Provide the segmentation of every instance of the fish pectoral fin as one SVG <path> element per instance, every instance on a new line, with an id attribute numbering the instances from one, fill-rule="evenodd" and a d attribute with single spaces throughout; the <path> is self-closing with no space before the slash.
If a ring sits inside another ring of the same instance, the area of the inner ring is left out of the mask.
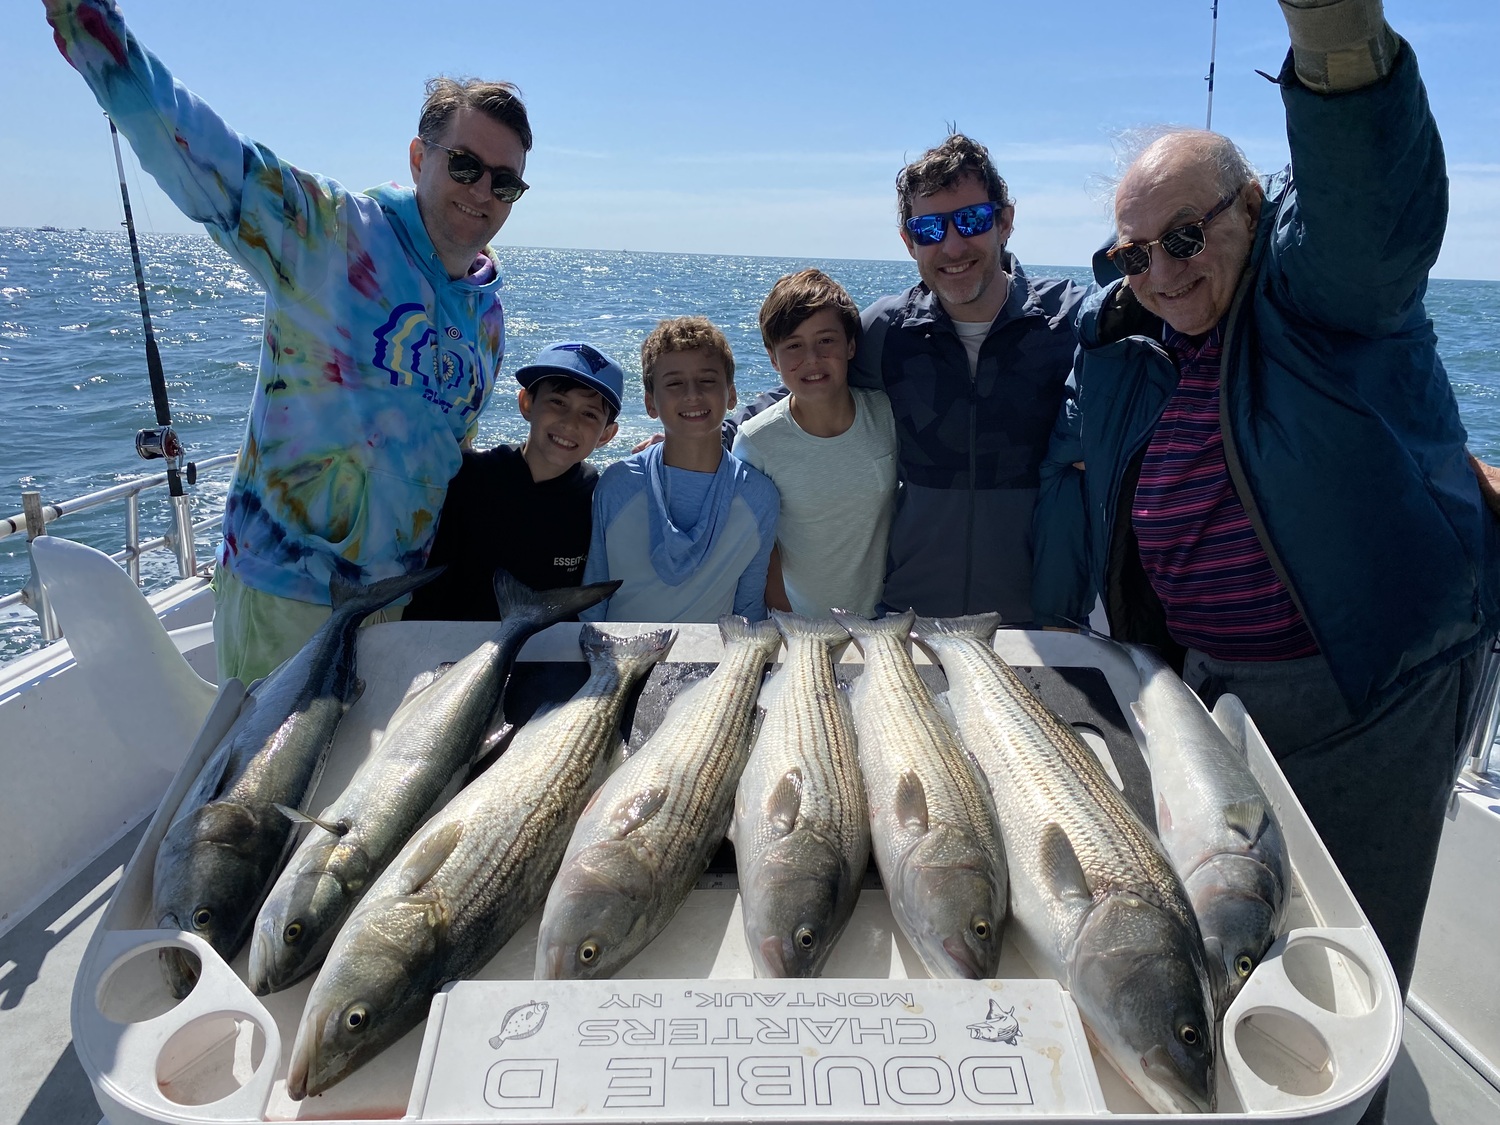
<path id="1" fill-rule="evenodd" d="M 800 769 L 794 767 L 788 770 L 768 794 L 765 806 L 765 813 L 776 836 L 784 836 L 790 833 L 796 825 L 802 799 L 803 777 Z"/>
<path id="2" fill-rule="evenodd" d="M 274 807 L 282 814 L 297 825 L 309 824 L 331 833 L 336 836 L 341 837 L 349 831 L 349 824 L 344 821 L 330 821 L 316 817 L 301 811 L 279 803 L 274 803 Z"/>
<path id="3" fill-rule="evenodd" d="M 929 812 L 923 784 L 915 772 L 908 770 L 901 775 L 897 782 L 894 798 L 893 808 L 899 822 L 907 828 L 926 833 L 929 829 Z"/>
<path id="4" fill-rule="evenodd" d="M 659 812 L 666 802 L 668 791 L 665 787 L 651 787 L 638 792 L 616 808 L 610 819 L 610 825 L 615 835 L 622 838 L 641 827 Z"/>
<path id="5" fill-rule="evenodd" d="M 1227 826 L 1244 837 L 1249 842 L 1254 843 L 1265 831 L 1269 818 L 1264 802 L 1256 798 L 1250 798 L 1226 806 L 1223 810 L 1224 819 Z"/>
<path id="6" fill-rule="evenodd" d="M 1061 900 L 1080 899 L 1092 899 L 1092 890 L 1075 850 L 1063 829 L 1055 823 L 1049 823 L 1042 828 L 1039 850 L 1043 877 L 1054 896 Z"/>
<path id="7" fill-rule="evenodd" d="M 403 866 L 401 884 L 403 893 L 413 895 L 420 891 L 440 869 L 462 839 L 464 827 L 462 822 L 454 821 L 442 826 L 424 838 Z"/>

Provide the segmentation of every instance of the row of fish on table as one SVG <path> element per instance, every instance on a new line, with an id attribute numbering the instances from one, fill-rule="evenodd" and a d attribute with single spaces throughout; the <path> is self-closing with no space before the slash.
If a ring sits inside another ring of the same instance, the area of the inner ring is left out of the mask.
<path id="1" fill-rule="evenodd" d="M 155 857 L 153 920 L 203 937 L 227 963 L 249 942 L 249 986 L 265 995 L 317 971 L 292 1048 L 287 1091 L 295 1099 L 325 1091 L 421 1022 L 444 984 L 476 974 L 542 906 L 535 967 L 539 980 L 612 975 L 663 931 L 728 833 L 735 847 L 746 941 L 757 976 L 817 976 L 849 920 L 872 853 L 897 923 L 931 976 L 993 978 L 1006 935 L 1037 971 L 1067 987 L 1097 1048 L 1155 1109 L 1190 1112 L 1214 1108 L 1216 1024 L 1281 927 L 1291 880 L 1286 850 L 1270 804 L 1237 748 L 1177 676 L 1149 651 L 1129 648 L 1143 682 L 1134 710 L 1147 739 L 1159 834 L 1142 824 L 1076 731 L 1046 707 L 992 648 L 998 615 L 929 620 L 906 613 L 872 621 L 836 610 L 829 618 L 721 619 L 722 656 L 712 673 L 678 697 L 646 744 L 625 756 L 619 722 L 633 693 L 674 641 L 672 628 L 619 637 L 585 624 L 578 635 L 589 678 L 571 698 L 531 717 L 491 764 L 450 797 L 456 783 L 499 741 L 507 676 L 525 639 L 609 596 L 616 582 L 538 593 L 501 571 L 494 577 L 501 624 L 479 648 L 414 685 L 341 795 L 314 814 L 307 809 L 341 717 L 363 688 L 355 673 L 355 633 L 364 617 L 431 578 L 432 571 L 357 588 L 334 580 L 331 618 L 299 653 L 258 684 L 172 817 Z M 161 953 L 168 984 L 179 997 L 194 987 L 197 960 L 176 947 Z M 949 689 L 935 698 L 912 662 L 913 637 L 941 663 Z M 865 663 L 850 693 L 836 679 L 833 653 L 852 637 Z M 764 689 L 765 670 L 784 640 L 787 655 Z"/>

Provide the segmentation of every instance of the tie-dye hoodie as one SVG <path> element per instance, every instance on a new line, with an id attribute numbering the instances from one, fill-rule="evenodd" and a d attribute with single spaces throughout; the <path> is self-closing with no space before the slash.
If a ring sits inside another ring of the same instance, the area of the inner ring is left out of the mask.
<path id="1" fill-rule="evenodd" d="M 265 332 L 246 436 L 227 504 L 219 561 L 247 586 L 271 594 L 326 605 L 331 574 L 364 583 L 419 568 L 425 563 L 448 482 L 460 466 L 460 440 L 472 434 L 503 355 L 504 325 L 495 260 L 482 257 L 469 277 L 451 281 L 420 219 L 414 190 L 389 184 L 360 194 L 280 161 L 269 150 L 236 134 L 135 40 L 110 0 L 47 0 L 49 18 L 64 56 L 82 75 L 163 191 L 266 287 Z M 433 342 L 442 338 L 441 374 L 433 360 Z"/>

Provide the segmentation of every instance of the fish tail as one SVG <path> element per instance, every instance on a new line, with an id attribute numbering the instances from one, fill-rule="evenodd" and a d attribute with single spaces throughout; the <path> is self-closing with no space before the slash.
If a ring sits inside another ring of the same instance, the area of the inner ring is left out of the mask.
<path id="1" fill-rule="evenodd" d="M 728 613 L 719 619 L 718 624 L 722 641 L 726 646 L 736 643 L 747 643 L 765 651 L 768 655 L 781 645 L 781 634 L 775 622 L 769 619 L 753 623 L 744 617 Z"/>
<path id="2" fill-rule="evenodd" d="M 622 583 L 618 580 L 582 586 L 540 590 L 534 589 L 516 578 L 503 568 L 497 568 L 493 576 L 493 587 L 501 621 L 505 621 L 522 612 L 531 611 L 549 624 L 575 618 L 580 613 L 610 596 Z"/>
<path id="3" fill-rule="evenodd" d="M 586 623 L 580 628 L 579 643 L 591 667 L 611 663 L 616 665 L 625 681 L 640 675 L 665 656 L 676 636 L 676 629 L 664 629 L 624 637 L 606 633 L 591 624 Z"/>
<path id="4" fill-rule="evenodd" d="M 335 612 L 344 611 L 359 616 L 375 612 L 401 597 L 424 585 L 439 576 L 446 568 L 437 566 L 409 574 L 399 575 L 362 585 L 335 574 L 331 577 L 329 587 L 331 608 Z"/>
<path id="5" fill-rule="evenodd" d="M 844 610 L 834 609 L 831 614 L 858 642 L 881 636 L 895 636 L 903 640 L 910 634 L 916 614 L 912 609 L 900 614 L 890 614 L 880 619 L 868 619 Z"/>
<path id="6" fill-rule="evenodd" d="M 811 618 L 793 613 L 778 611 L 770 612 L 783 638 L 789 641 L 794 638 L 811 639 L 832 645 L 849 639 L 849 632 L 842 624 L 830 617 Z"/>
<path id="7" fill-rule="evenodd" d="M 924 641 L 934 636 L 950 636 L 972 638 L 988 644 L 993 637 L 1001 622 L 1001 614 L 992 612 L 972 615 L 942 618 L 917 617 L 912 631 L 918 640 Z"/>

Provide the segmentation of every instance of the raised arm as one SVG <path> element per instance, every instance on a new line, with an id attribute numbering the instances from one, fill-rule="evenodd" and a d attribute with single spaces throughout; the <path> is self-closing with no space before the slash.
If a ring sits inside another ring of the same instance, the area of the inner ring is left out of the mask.
<path id="1" fill-rule="evenodd" d="M 338 223 L 342 188 L 280 162 L 271 152 L 234 132 L 203 102 L 173 78 L 163 64 L 132 35 L 113 0 L 43 0 L 60 52 L 87 82 L 98 101 L 130 143 L 145 170 L 188 217 L 205 225 L 212 238 L 269 287 L 294 285 L 298 257 L 305 255 L 307 242 Z"/>
<path id="2" fill-rule="evenodd" d="M 1381 0 L 1280 0 L 1293 47 L 1279 77 L 1286 110 L 1295 195 L 1278 217 L 1272 252 L 1276 257 L 1276 276 L 1298 308 L 1330 327 L 1379 336 L 1401 328 L 1413 310 L 1441 246 L 1448 209 L 1447 180 L 1442 146 L 1412 51 L 1385 23 Z"/>

